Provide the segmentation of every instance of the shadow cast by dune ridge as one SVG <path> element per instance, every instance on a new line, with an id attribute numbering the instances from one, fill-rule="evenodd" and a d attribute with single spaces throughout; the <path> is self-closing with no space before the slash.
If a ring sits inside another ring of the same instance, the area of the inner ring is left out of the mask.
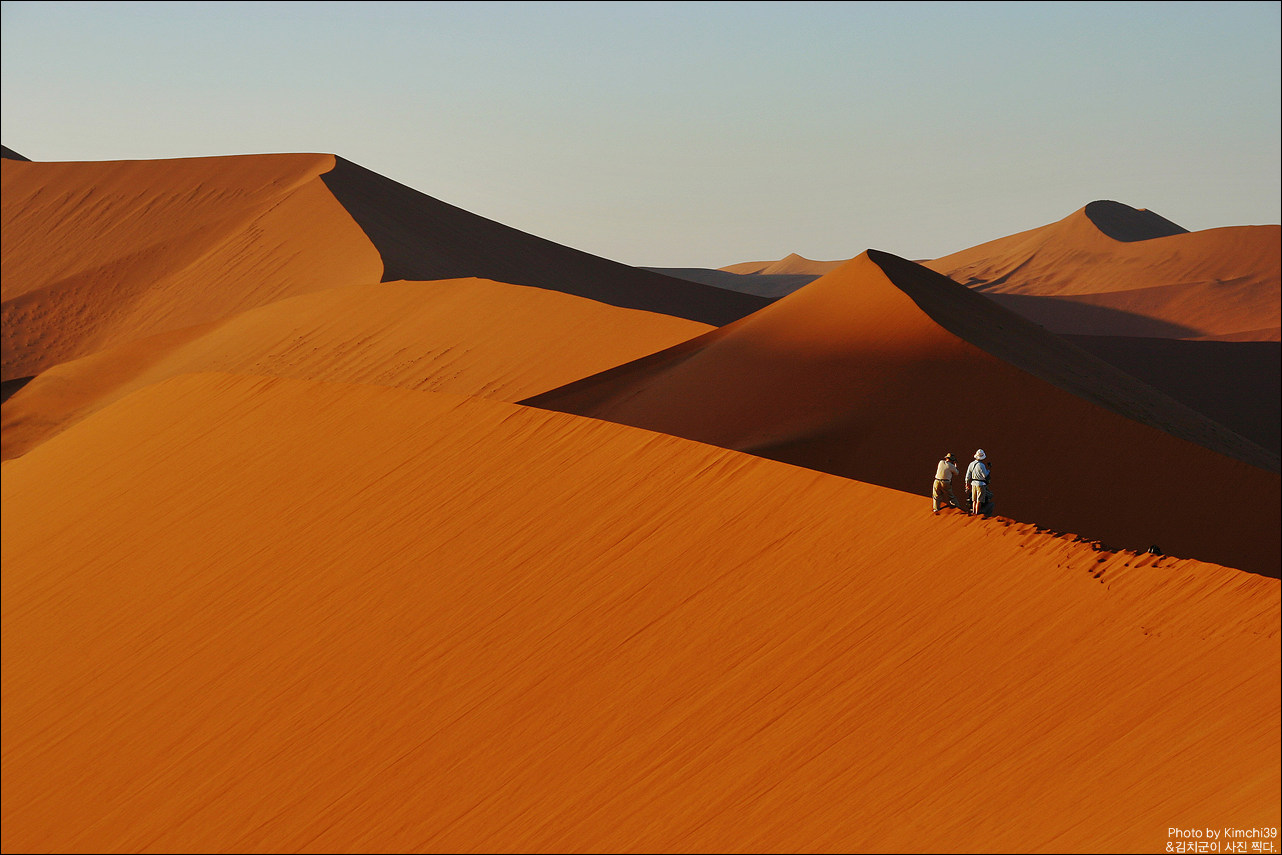
<path id="1" fill-rule="evenodd" d="M 842 268 L 753 316 L 665 351 L 522 401 L 528 405 L 628 424 L 907 492 L 923 492 L 938 454 L 980 447 L 1000 449 L 998 489 L 1002 512 L 1011 518 L 1143 550 L 1156 542 L 1173 554 L 1207 560 L 1269 576 L 1278 570 L 1278 456 L 1100 358 L 932 270 L 871 249 Z M 1176 461 L 1197 471 L 1205 489 L 1220 497 L 1211 509 L 1154 489 L 1152 478 Z"/>
<path id="2" fill-rule="evenodd" d="M 1134 242 L 1189 233 L 1186 229 L 1147 209 L 1137 209 L 1114 201 L 1103 200 L 1091 202 L 1085 206 L 1084 213 L 1099 230 L 1110 238 L 1122 242 Z"/>
<path id="3" fill-rule="evenodd" d="M 1209 341 L 1117 336 L 1086 336 L 1066 335 L 1067 340 L 1230 429 L 1275 454 L 1282 452 L 1282 415 L 1276 405 L 1282 395 L 1282 343 L 1263 341 Z"/>
<path id="4" fill-rule="evenodd" d="M 1168 320 L 1066 297 L 984 292 L 980 288 L 972 290 L 1054 333 L 1062 335 L 1090 335 L 1177 339 L 1191 338 L 1204 334 L 1201 330 Z"/>
<path id="5" fill-rule="evenodd" d="M 36 378 L 33 376 L 26 376 L 5 380 L 0 383 L 0 403 L 6 402 L 15 394 Z"/>
<path id="6" fill-rule="evenodd" d="M 377 249 L 384 262 L 383 281 L 423 281 L 473 277 L 564 292 L 624 308 L 647 310 L 719 326 L 746 316 L 770 303 L 767 298 L 671 277 L 601 258 L 518 230 L 455 207 L 336 156 L 334 169 L 321 175 L 322 181 Z"/>

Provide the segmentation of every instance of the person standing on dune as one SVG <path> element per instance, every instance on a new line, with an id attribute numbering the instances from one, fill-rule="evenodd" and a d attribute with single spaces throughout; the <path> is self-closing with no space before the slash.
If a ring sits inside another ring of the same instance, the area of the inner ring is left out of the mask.
<path id="1" fill-rule="evenodd" d="M 937 514 L 942 507 L 948 507 L 961 508 L 952 488 L 952 478 L 960 472 L 953 455 L 950 451 L 937 463 L 937 469 L 932 489 L 932 513 Z"/>
<path id="2" fill-rule="evenodd" d="M 975 451 L 974 458 L 968 467 L 965 477 L 965 483 L 971 499 L 971 513 L 977 516 L 988 502 L 990 497 L 988 486 L 991 475 L 991 467 L 986 461 L 987 455 L 982 448 Z"/>

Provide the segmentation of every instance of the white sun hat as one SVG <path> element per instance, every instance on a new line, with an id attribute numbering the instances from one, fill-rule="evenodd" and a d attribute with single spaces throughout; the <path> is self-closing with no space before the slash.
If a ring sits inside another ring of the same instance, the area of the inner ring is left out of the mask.
<path id="1" fill-rule="evenodd" d="M 985 451 L 981 448 L 975 452 L 974 458 L 978 460 L 982 460 L 986 459 L 986 455 Z"/>

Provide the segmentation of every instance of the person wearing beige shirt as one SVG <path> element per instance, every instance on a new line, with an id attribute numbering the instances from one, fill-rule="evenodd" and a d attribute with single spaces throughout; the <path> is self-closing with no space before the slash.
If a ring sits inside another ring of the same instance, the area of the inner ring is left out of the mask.
<path id="1" fill-rule="evenodd" d="M 961 507 L 953 491 L 952 479 L 960 472 L 953 455 L 950 451 L 939 461 L 932 490 L 932 513 L 937 514 L 942 507 Z"/>

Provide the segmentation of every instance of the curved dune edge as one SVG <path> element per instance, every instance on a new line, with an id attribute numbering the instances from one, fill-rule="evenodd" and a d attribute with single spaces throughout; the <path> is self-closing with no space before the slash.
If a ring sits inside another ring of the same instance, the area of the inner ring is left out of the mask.
<path id="1" fill-rule="evenodd" d="M 633 425 L 914 493 L 929 485 L 937 459 L 950 449 L 966 460 L 980 446 L 992 454 L 998 509 L 1005 516 L 1135 549 L 1156 545 L 1168 552 L 1276 576 L 1282 551 L 1276 520 L 1281 512 L 1276 456 L 980 296 L 914 263 L 871 250 L 828 275 L 751 316 L 660 353 L 523 401 L 530 405 Z M 1164 477 L 1189 473 L 1192 497 Z"/>
<path id="2" fill-rule="evenodd" d="M 32 376 L 52 366 L 117 344 L 205 323 L 289 296 L 341 285 L 379 282 L 384 266 L 374 246 L 318 178 L 335 163 L 332 155 L 292 154 L 134 161 L 47 163 L 3 162 L 3 291 L 4 379 Z"/>
<path id="3" fill-rule="evenodd" d="M 374 244 L 385 264 L 384 280 L 428 280 L 476 277 L 554 290 L 625 308 L 656 312 L 717 326 L 748 315 L 770 303 L 765 298 L 666 276 L 649 270 L 629 266 L 539 238 L 450 205 L 339 157 L 332 168 L 321 177 L 328 189 Z"/>
<path id="4" fill-rule="evenodd" d="M 1004 521 L 929 516 L 924 499 L 658 434 L 480 399 L 375 387 L 195 374 L 149 386 L 3 467 L 3 842 L 5 851 L 943 851 L 1154 851 L 1172 827 L 1278 826 L 1279 582 L 1193 561 L 1105 551 Z"/>
<path id="5" fill-rule="evenodd" d="M 1228 227 L 1188 232 L 1153 213 L 1114 203 L 1095 202 L 1055 223 L 990 241 L 922 264 L 976 290 L 1007 298 L 1011 307 L 1057 332 L 1087 335 L 1153 335 L 1180 338 L 1268 335 L 1282 309 L 1282 228 L 1276 225 Z"/>
<path id="6" fill-rule="evenodd" d="M 214 322 L 133 341 L 51 368 L 34 379 L 0 409 L 4 460 L 17 457 L 93 412 L 141 387 L 179 374 L 210 371 L 278 376 L 442 391 L 516 401 L 685 341 L 711 329 L 708 325 L 661 314 L 624 309 L 553 291 L 474 279 L 344 286 L 285 299 Z"/>

